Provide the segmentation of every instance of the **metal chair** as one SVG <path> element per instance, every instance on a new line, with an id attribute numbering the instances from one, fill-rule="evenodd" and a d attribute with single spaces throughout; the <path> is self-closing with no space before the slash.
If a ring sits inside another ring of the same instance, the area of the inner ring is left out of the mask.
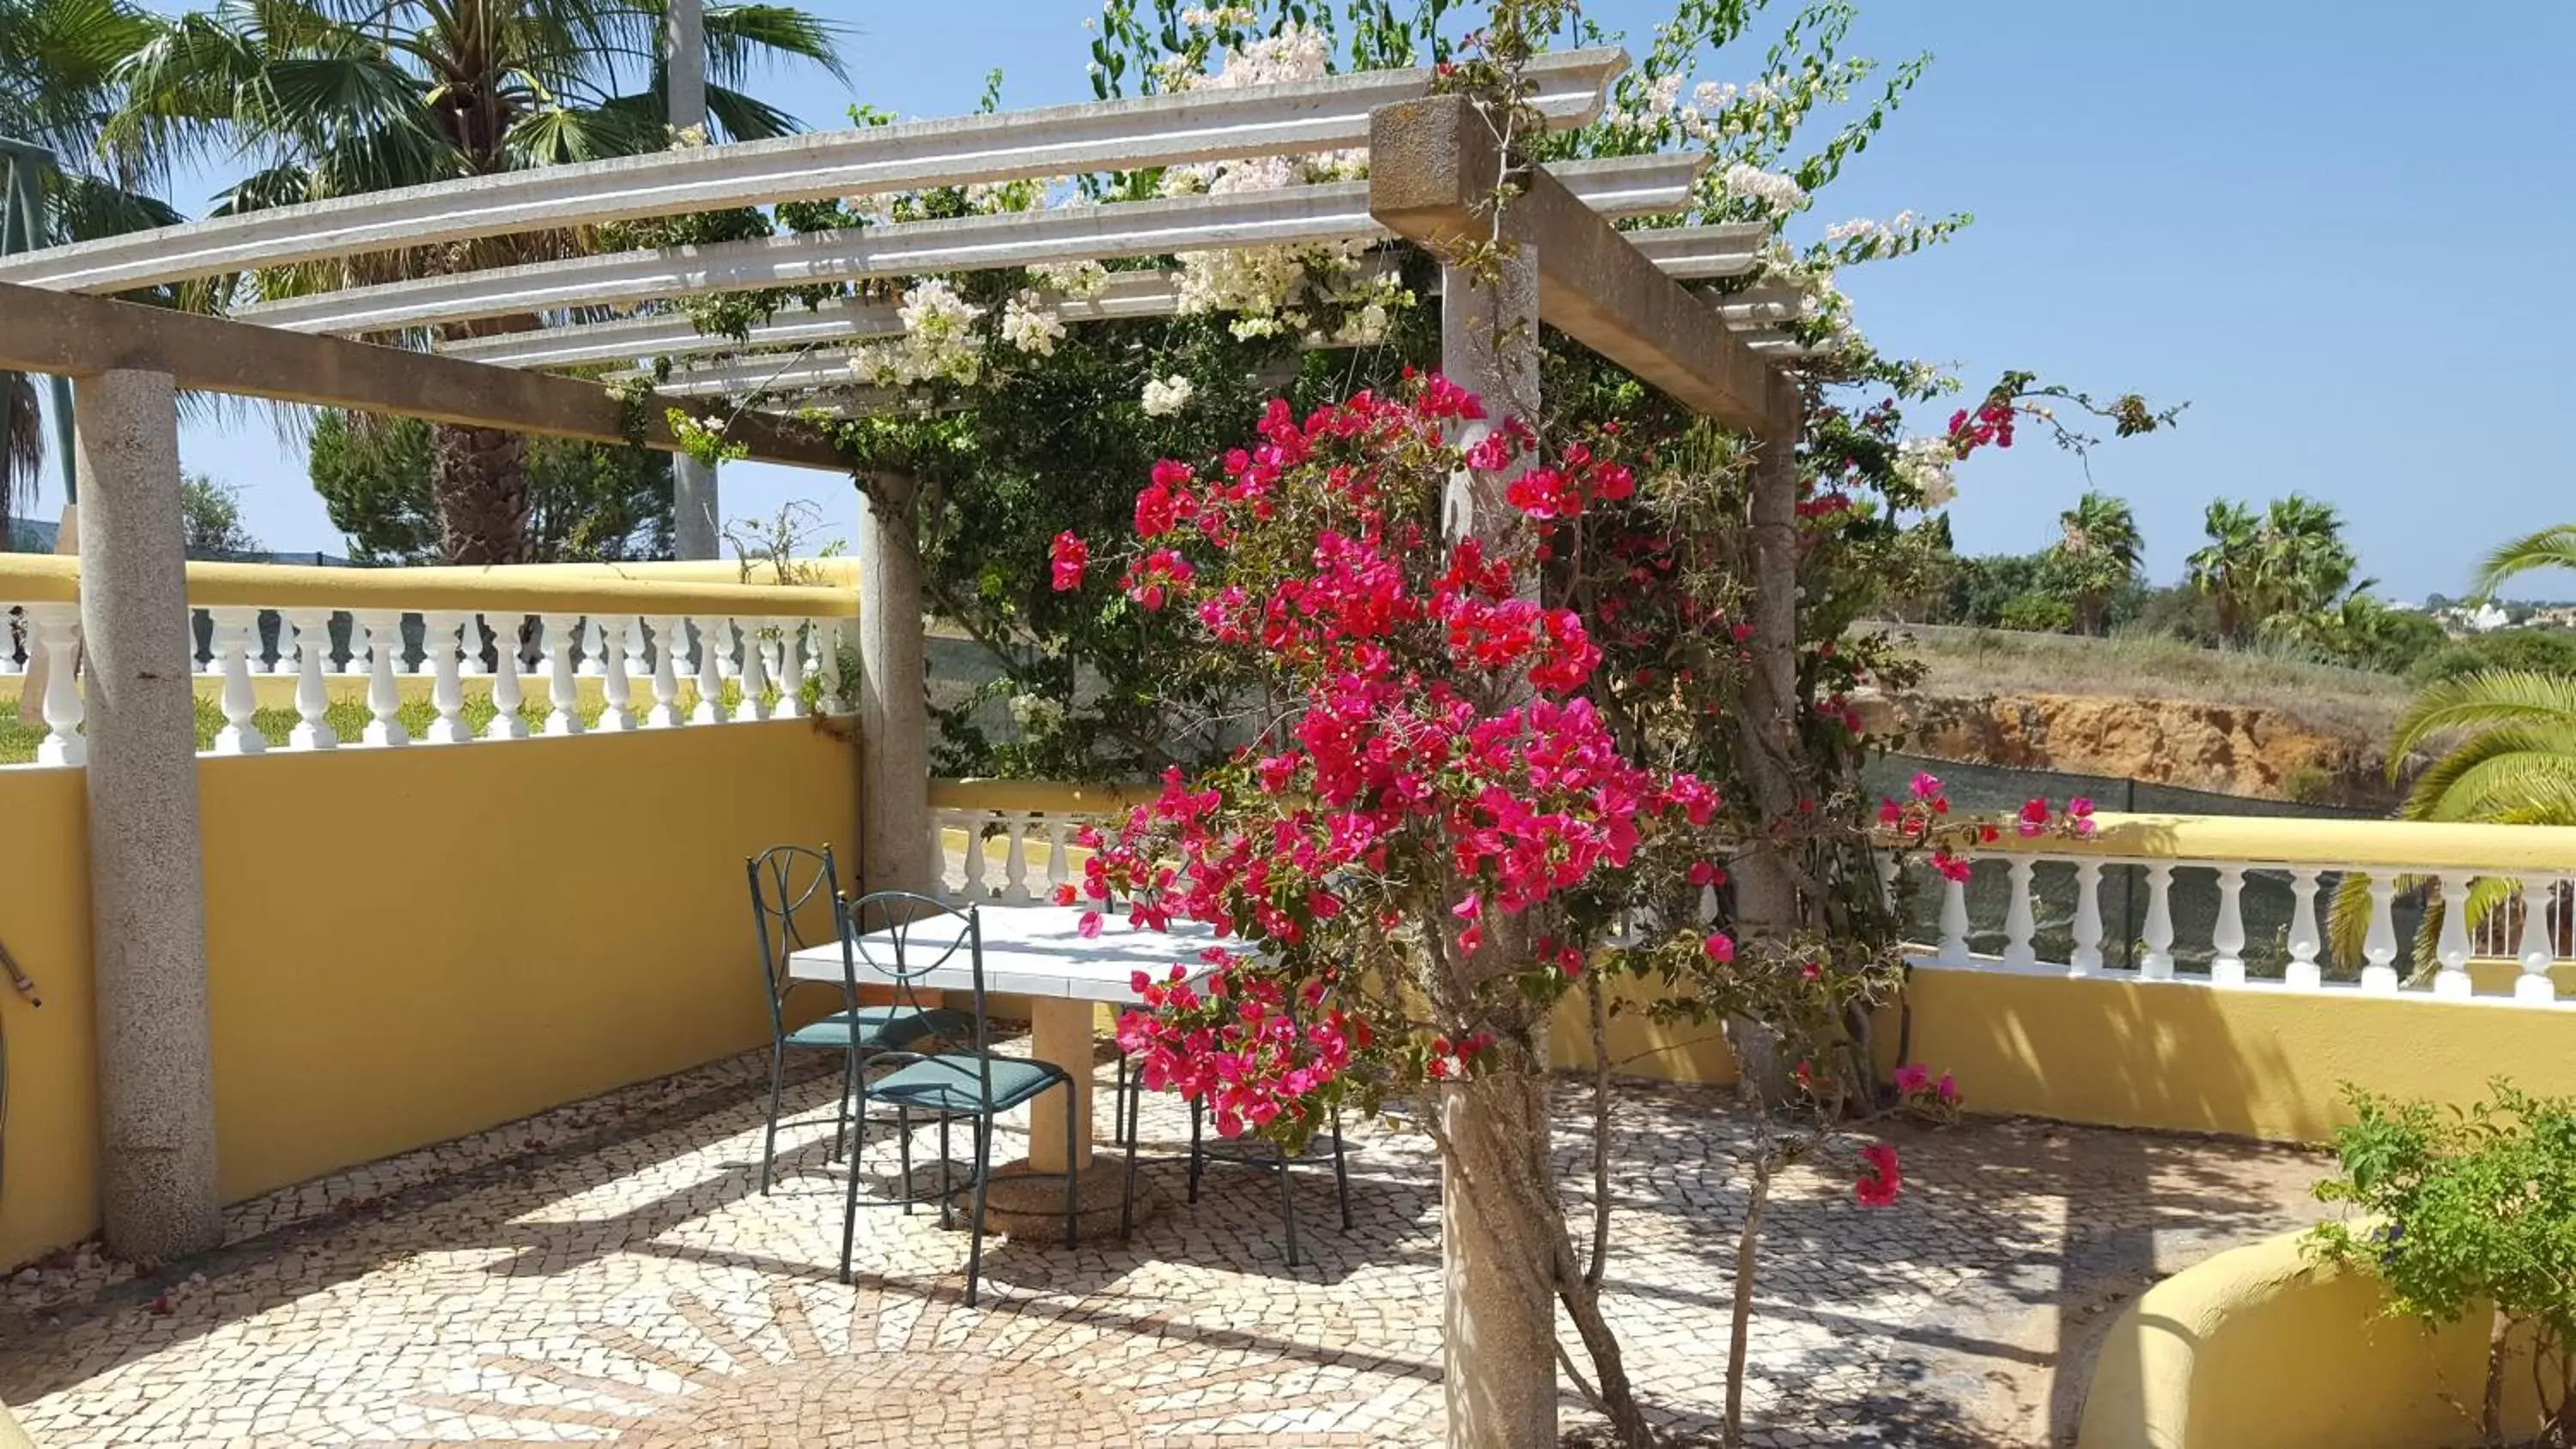
<path id="1" fill-rule="evenodd" d="M 965 1304 L 977 1305 L 994 1120 L 1055 1087 L 1074 1092 L 1071 1074 L 1055 1064 L 994 1054 L 991 1046 L 980 922 L 975 906 L 960 909 L 920 894 L 889 890 L 835 903 L 845 960 L 854 976 L 862 962 L 893 990 L 898 1006 L 926 1012 L 919 995 L 923 979 L 965 951 L 972 975 L 971 1050 L 925 1053 L 902 1049 L 850 1050 L 862 1100 L 896 1108 L 904 1196 L 878 1200 L 877 1205 L 940 1203 L 943 1214 L 953 1193 L 947 1148 L 949 1122 L 963 1118 L 971 1124 L 975 1152 Z M 941 1184 L 935 1196 L 916 1194 L 911 1186 L 910 1133 L 914 1116 L 937 1120 L 941 1129 Z M 840 1278 L 849 1283 L 859 1200 L 857 1171 L 853 1166 L 846 1205 Z M 1077 1243 L 1078 1178 L 1065 1174 L 1065 1245 Z M 1066 1112 L 1066 1161 L 1075 1160 L 1082 1125 L 1078 1111 Z M 884 1064 L 894 1069 L 870 1081 L 864 1073 Z"/>
<path id="2" fill-rule="evenodd" d="M 1290 1169 L 1295 1160 L 1278 1142 L 1265 1138 L 1244 1139 L 1241 1147 L 1207 1147 L 1204 1138 L 1205 1104 L 1195 1099 L 1191 1101 L 1191 1133 L 1187 1164 L 1187 1202 L 1196 1205 L 1205 1166 L 1210 1163 L 1276 1170 L 1280 1181 L 1280 1200 L 1287 1265 L 1293 1268 L 1301 1265 Z M 1126 1147 L 1121 1206 L 1121 1239 L 1131 1235 L 1138 1164 L 1138 1128 L 1145 1088 L 1141 1071 L 1129 1073 L 1122 1057 L 1118 1091 L 1119 1137 Z M 1330 1112 L 1328 1137 L 1341 1227 L 1346 1232 L 1352 1228 L 1345 1142 L 1337 1106 Z M 1310 1153 L 1324 1137 L 1309 1139 L 1305 1150 Z"/>
<path id="3" fill-rule="evenodd" d="M 789 999 L 797 987 L 821 984 L 794 979 L 788 970 L 791 953 L 810 945 L 798 913 L 812 925 L 828 903 L 836 927 L 839 919 L 836 860 L 828 844 L 818 849 L 782 844 L 746 860 L 764 990 L 772 1032 L 772 1059 L 766 1132 L 760 1170 L 760 1192 L 770 1192 L 787 1054 L 791 1049 L 841 1051 L 844 1067 L 831 1160 L 840 1161 L 849 1132 L 852 1097 L 858 1080 L 859 1051 L 910 1044 L 944 1026 L 941 1016 L 896 1007 L 866 1007 L 859 1004 L 856 973 L 845 966 L 840 1010 L 800 1026 L 789 1028 Z"/>

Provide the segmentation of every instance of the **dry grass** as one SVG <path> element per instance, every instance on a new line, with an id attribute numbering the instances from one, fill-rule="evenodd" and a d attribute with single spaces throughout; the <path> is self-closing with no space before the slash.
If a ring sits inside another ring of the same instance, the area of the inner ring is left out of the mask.
<path id="1" fill-rule="evenodd" d="M 1928 625 L 1873 625 L 1913 638 L 1912 652 L 1927 665 L 1922 692 L 1941 697 L 2021 696 L 2043 694 L 2173 699 L 2278 712 L 2315 733 L 2374 746 L 2383 744 L 2413 691 L 2395 676 L 2328 665 L 2274 650 L 2208 650 L 2167 637 L 2121 636 L 2099 638 Z"/>

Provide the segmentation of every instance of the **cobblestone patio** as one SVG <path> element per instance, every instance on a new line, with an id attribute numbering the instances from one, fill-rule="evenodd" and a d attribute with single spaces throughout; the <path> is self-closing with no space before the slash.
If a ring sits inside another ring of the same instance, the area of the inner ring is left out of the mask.
<path id="1" fill-rule="evenodd" d="M 1302 1268 L 1285 1266 L 1271 1175 L 1214 1168 L 1200 1205 L 1180 1205 L 1178 1166 L 1150 1168 L 1170 1203 L 1132 1242 L 1002 1242 L 988 1249 L 984 1309 L 959 1303 L 965 1236 L 892 1209 L 863 1212 L 855 1288 L 836 1282 L 841 1169 L 828 1163 L 830 1082 L 799 1083 L 773 1195 L 755 1191 L 765 1060 L 743 1057 L 241 1204 L 226 1249 L 143 1279 L 86 1253 L 11 1278 L 0 1333 L 0 1392 L 41 1446 L 530 1445 L 847 1449 L 984 1443 L 1033 1446 L 1425 1445 L 1439 1439 L 1438 1248 L 1430 1145 L 1397 1122 L 1353 1127 L 1353 1230 L 1338 1231 L 1322 1166 L 1299 1178 Z M 1751 1410 L 1764 1444 L 2049 1444 L 2072 1419 L 2079 1366 L 2119 1303 L 2164 1271 L 2309 1218 L 2317 1158 L 2258 1146 L 2017 1122 L 1980 1122 L 1944 1132 L 1901 1131 L 1908 1190 L 1896 1208 L 1870 1213 L 1849 1202 L 1849 1153 L 1786 1180 L 1774 1200 L 1759 1298 Z M 1712 1432 L 1720 1403 L 1742 1120 L 1711 1090 L 1626 1088 L 1611 1305 L 1635 1378 L 1659 1420 L 1682 1436 Z M 1560 1094 L 1568 1168 L 1587 1158 L 1583 1087 Z M 1144 1120 L 1149 1154 L 1186 1135 L 1186 1115 L 1156 1100 Z M 892 1172 L 893 1143 L 880 1133 L 861 1170 Z"/>

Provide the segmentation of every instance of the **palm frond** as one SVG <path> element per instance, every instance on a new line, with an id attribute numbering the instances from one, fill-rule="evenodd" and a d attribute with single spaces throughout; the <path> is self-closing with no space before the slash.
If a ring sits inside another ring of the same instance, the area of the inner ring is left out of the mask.
<path id="1" fill-rule="evenodd" d="M 2397 722 L 2391 749 L 2393 762 L 2432 738 L 2463 730 L 2487 730 L 2512 724 L 2539 727 L 2576 728 L 2576 678 L 2516 670 L 2485 670 L 2426 685 Z"/>
<path id="2" fill-rule="evenodd" d="M 772 65 L 784 60 L 802 60 L 816 65 L 845 85 L 850 79 L 837 44 L 847 30 L 804 11 L 786 6 L 766 4 L 709 5 L 703 12 L 707 49 L 707 73 L 710 84 L 739 87 L 753 78 L 755 66 Z"/>
<path id="3" fill-rule="evenodd" d="M 2576 522 L 2551 526 L 2499 546 L 2484 559 L 2470 585 L 2471 600 L 2483 602 L 2505 582 L 2524 573 L 2551 568 L 2576 570 Z"/>

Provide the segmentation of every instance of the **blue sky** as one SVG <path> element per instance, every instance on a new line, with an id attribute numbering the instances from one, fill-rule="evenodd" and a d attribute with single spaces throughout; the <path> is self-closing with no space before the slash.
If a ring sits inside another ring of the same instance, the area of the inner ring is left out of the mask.
<path id="1" fill-rule="evenodd" d="M 1844 274 L 1864 326 L 1887 350 L 1952 363 L 1973 383 L 2013 366 L 2101 393 L 2131 389 L 2191 407 L 2173 434 L 2105 446 L 2091 458 L 2091 483 L 2134 502 L 2159 581 L 2177 575 L 2210 498 L 2308 493 L 2341 506 L 2367 571 L 2395 598 L 2459 590 L 2477 555 L 2502 538 L 2576 516 L 2576 484 L 2552 420 L 2570 417 L 2560 370 L 2576 320 L 2576 160 L 2558 98 L 2576 61 L 2576 7 L 2559 0 L 2415 7 L 2168 0 L 2045 7 L 1981 0 L 1936 5 L 1874 0 L 1849 50 L 1892 60 L 1928 48 L 1938 58 L 1905 110 L 1798 227 L 1804 237 L 1843 217 L 1971 210 L 1977 222 L 1945 249 Z M 1002 67 L 1009 106 L 1088 98 L 1081 0 L 994 0 L 927 6 L 807 0 L 850 30 L 851 92 L 820 75 L 777 76 L 761 93 L 817 126 L 836 125 L 853 98 L 911 117 L 971 110 L 987 70 Z M 2011 454 L 1983 454 L 1963 469 L 1952 524 L 1964 551 L 2031 550 L 2054 537 L 2054 516 L 2086 486 L 2085 467 L 2027 432 Z M 184 460 L 243 488 L 250 524 L 274 549 L 336 549 L 340 542 L 304 479 L 302 461 L 257 417 L 190 425 Z M 726 469 L 725 513 L 766 513 L 791 496 L 815 499 L 837 523 L 855 508 L 846 483 L 821 474 L 740 464 Z M 1666 7 L 1649 0 L 1598 0 L 1591 12 L 1638 50 Z M 1758 44 L 1716 57 L 1700 78 L 1743 81 L 1760 68 Z M 196 213 L 220 177 L 184 178 L 173 201 Z M 2529 595 L 2576 598 L 2576 578 L 2533 578 Z"/>

